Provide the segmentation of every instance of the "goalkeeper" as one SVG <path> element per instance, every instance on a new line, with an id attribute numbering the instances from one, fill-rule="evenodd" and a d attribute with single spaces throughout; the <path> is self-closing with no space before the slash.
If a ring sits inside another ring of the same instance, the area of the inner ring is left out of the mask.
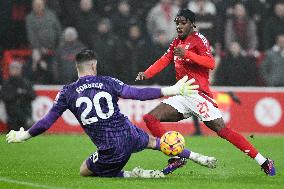
<path id="1" fill-rule="evenodd" d="M 61 116 L 64 111 L 68 109 L 75 115 L 85 132 L 96 146 L 98 150 L 83 162 L 80 169 L 80 175 L 85 176 L 116 177 L 144 177 L 148 178 L 157 177 L 161 177 L 173 171 L 184 164 L 184 161 L 175 161 L 167 166 L 163 171 L 153 170 L 144 170 L 140 168 L 136 168 L 132 171 L 121 171 L 129 159 L 131 154 L 147 148 L 160 150 L 159 139 L 149 135 L 145 132 L 132 124 L 127 117 L 120 113 L 118 105 L 118 97 L 129 99 L 146 100 L 159 98 L 163 96 L 176 95 L 178 94 L 188 96 L 197 92 L 198 85 L 191 85 L 195 80 L 187 80 L 187 76 L 180 80 L 173 86 L 162 88 L 138 88 L 129 86 L 114 78 L 106 76 L 97 76 L 97 62 L 95 53 L 91 50 L 85 49 L 76 55 L 76 65 L 79 79 L 75 82 L 65 86 L 58 94 L 54 102 L 53 106 L 45 116 L 27 131 L 22 128 L 18 131 L 10 131 L 7 135 L 7 143 L 22 142 L 38 135 L 48 130 L 57 119 Z M 183 158 L 190 159 L 202 165 L 212 168 L 216 167 L 216 158 L 205 156 L 185 149 L 179 156 Z"/>

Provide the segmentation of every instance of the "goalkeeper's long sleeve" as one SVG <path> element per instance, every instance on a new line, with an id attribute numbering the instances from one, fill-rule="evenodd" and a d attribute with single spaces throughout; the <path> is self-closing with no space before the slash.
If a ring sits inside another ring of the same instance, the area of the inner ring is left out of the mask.
<path id="1" fill-rule="evenodd" d="M 52 107 L 48 113 L 40 120 L 36 123 L 28 130 L 29 134 L 33 137 L 38 135 L 44 132 L 49 129 L 52 125 L 61 115 L 62 114 L 58 112 L 55 107 Z"/>
<path id="2" fill-rule="evenodd" d="M 120 97 L 121 97 L 125 99 L 129 99 L 142 100 L 140 101 L 147 100 L 156 99 L 162 97 L 161 89 L 159 88 L 141 88 L 133 87 L 128 85 L 124 85 L 123 89 L 120 95 Z"/>

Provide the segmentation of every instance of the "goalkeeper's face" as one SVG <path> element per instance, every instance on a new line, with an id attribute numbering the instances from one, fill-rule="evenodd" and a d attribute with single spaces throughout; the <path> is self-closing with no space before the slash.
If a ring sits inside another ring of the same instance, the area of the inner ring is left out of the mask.
<path id="1" fill-rule="evenodd" d="M 189 20 L 182 16 L 178 16 L 175 18 L 176 28 L 177 32 L 180 39 L 182 40 L 186 38 L 189 34 L 193 32 L 193 26 L 194 28 L 193 22 L 192 24 Z"/>

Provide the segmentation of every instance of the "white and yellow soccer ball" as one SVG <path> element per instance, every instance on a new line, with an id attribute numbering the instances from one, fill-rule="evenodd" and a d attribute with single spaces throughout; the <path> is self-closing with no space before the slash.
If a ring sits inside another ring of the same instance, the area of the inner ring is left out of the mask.
<path id="1" fill-rule="evenodd" d="M 184 138 L 179 132 L 175 131 L 168 131 L 161 137 L 160 142 L 160 148 L 163 153 L 169 156 L 175 156 L 181 153 L 183 150 L 185 146 L 185 142 Z"/>

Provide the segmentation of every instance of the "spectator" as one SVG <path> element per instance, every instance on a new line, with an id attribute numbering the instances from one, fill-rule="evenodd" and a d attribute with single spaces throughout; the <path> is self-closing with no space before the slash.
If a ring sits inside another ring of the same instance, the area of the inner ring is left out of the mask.
<path id="1" fill-rule="evenodd" d="M 127 49 L 127 58 L 126 63 L 122 69 L 123 71 L 120 78 L 127 83 L 133 84 L 137 84 L 138 83 L 134 83 L 134 81 L 136 77 L 136 73 L 140 70 L 144 69 L 147 67 L 147 63 L 151 57 L 150 52 L 152 49 L 151 43 L 142 35 L 142 32 L 140 27 L 138 24 L 134 24 L 129 27 L 129 31 L 128 38 L 125 42 L 125 45 Z"/>
<path id="2" fill-rule="evenodd" d="M 198 14 L 204 15 L 203 14 L 217 15 L 216 14 L 216 8 L 214 4 L 215 3 L 213 3 L 209 0 L 193 0 L 188 3 L 188 9 L 189 9 L 194 12 Z"/>
<path id="3" fill-rule="evenodd" d="M 183 9 L 187 8 L 188 2 L 188 0 L 176 0 L 174 1 L 175 5 L 179 8 L 177 9 Z"/>
<path id="4" fill-rule="evenodd" d="M 147 16 L 149 12 L 154 6 L 157 2 L 157 0 L 149 0 L 145 1 L 137 0 L 131 0 L 129 1 L 128 1 L 131 6 L 132 12 L 136 13 L 135 14 L 135 17 L 139 20 L 139 24 L 143 32 L 143 33 L 147 33 L 146 20 Z"/>
<path id="5" fill-rule="evenodd" d="M 38 49 L 34 49 L 32 53 L 32 57 L 30 61 L 29 61 L 24 65 L 23 72 L 24 77 L 25 77 L 37 84 L 49 84 L 54 83 L 53 68 L 54 65 L 48 62 L 47 60 L 50 58 L 47 56 L 42 54 Z"/>
<path id="6" fill-rule="evenodd" d="M 248 58 L 242 55 L 242 51 L 240 46 L 238 42 L 231 42 L 229 50 L 229 54 L 222 59 L 219 65 L 215 74 L 215 84 L 221 86 L 254 86 L 257 84 L 258 70 L 256 65 L 255 62 Z"/>
<path id="7" fill-rule="evenodd" d="M 265 82 L 267 86 L 284 86 L 284 33 L 283 33 L 277 36 L 277 38 L 276 43 L 272 49 L 268 52 L 264 61 L 261 66 L 262 75 Z"/>
<path id="8" fill-rule="evenodd" d="M 123 0 L 119 2 L 117 6 L 117 12 L 112 15 L 113 32 L 120 37 L 127 39 L 128 35 L 128 30 L 129 32 L 130 25 L 136 23 L 137 21 L 136 17 L 134 13 L 131 13 L 131 7 L 128 2 L 129 1 Z"/>
<path id="9" fill-rule="evenodd" d="M 94 8 L 98 13 L 100 16 L 101 17 L 108 17 L 115 11 L 117 4 L 118 1 L 116 0 L 106 0 L 100 1 L 96 0 L 95 2 L 98 2 L 94 4 Z M 71 0 L 66 0 L 69 1 Z"/>
<path id="10" fill-rule="evenodd" d="M 98 72 L 102 74 L 103 75 L 109 75 L 115 77 L 121 77 L 121 73 L 123 72 L 122 68 L 124 63 L 126 59 L 125 48 L 121 40 L 112 32 L 111 27 L 111 23 L 109 19 L 108 18 L 104 18 L 99 21 L 99 22 L 97 26 L 97 32 L 92 38 L 92 47 L 97 53 L 100 60 L 100 62 L 98 62 Z"/>
<path id="11" fill-rule="evenodd" d="M 225 35 L 225 26 L 228 18 L 230 18 L 232 14 L 233 10 L 234 0 L 214 0 L 216 8 L 217 15 L 215 16 L 217 17 L 216 20 L 217 21 L 216 26 L 216 40 L 219 44 L 219 49 L 216 49 L 216 54 L 217 54 L 221 53 L 219 51 L 223 49 L 224 49 L 225 45 L 224 37 Z"/>
<path id="12" fill-rule="evenodd" d="M 75 55 L 81 50 L 86 47 L 78 40 L 78 35 L 76 29 L 72 27 L 68 27 L 64 30 L 63 35 L 63 41 L 61 45 L 57 50 L 56 53 L 56 65 L 54 70 L 58 83 L 63 84 L 74 82 L 78 78 L 76 69 L 75 64 Z"/>
<path id="13" fill-rule="evenodd" d="M 178 7 L 177 6 L 173 4 L 171 0 L 160 0 L 150 11 L 147 17 L 147 26 L 148 32 L 151 37 L 153 37 L 158 33 L 156 32 L 164 31 L 166 35 L 167 42 L 170 43 L 176 35 L 176 27 L 174 22 L 173 21 L 178 11 Z"/>
<path id="14" fill-rule="evenodd" d="M 45 6 L 45 1 L 43 0 L 33 0 L 32 9 L 33 9 L 31 13 L 27 16 L 26 21 L 26 26 L 28 37 L 28 39 L 31 45 L 32 49 L 39 49 L 43 54 L 47 54 L 51 52 L 48 51 L 53 51 L 58 47 L 60 40 L 61 30 L 61 26 L 55 14 L 47 8 Z"/>
<path id="15" fill-rule="evenodd" d="M 206 36 L 209 41 L 211 45 L 215 44 L 216 40 L 216 32 L 215 28 L 216 22 L 216 8 L 214 4 L 210 1 L 208 0 L 195 0 L 190 2 L 189 1 L 188 7 L 189 9 L 195 13 L 196 13 L 196 21 L 195 23 L 198 28 L 198 31 L 205 36 Z"/>
<path id="16" fill-rule="evenodd" d="M 232 42 L 236 41 L 240 44 L 242 49 L 243 49 L 249 54 L 253 55 L 256 49 L 258 41 L 257 40 L 256 25 L 254 21 L 248 17 L 246 10 L 243 4 L 241 3 L 237 3 L 234 5 L 233 14 L 233 18 L 229 19 L 226 24 L 225 33 L 225 43 L 226 49 L 230 48 Z"/>
<path id="17" fill-rule="evenodd" d="M 279 1 L 279 2 L 275 4 L 274 11 L 274 15 L 267 20 L 265 24 L 264 29 L 263 40 L 264 46 L 266 50 L 270 48 L 275 44 L 275 40 L 278 35 L 283 33 L 284 29 L 284 1 Z"/>
<path id="18" fill-rule="evenodd" d="M 79 38 L 82 43 L 89 48 L 91 47 L 91 36 L 96 33 L 97 24 L 97 20 L 99 19 L 98 13 L 97 15 L 96 10 L 93 9 L 93 1 L 91 0 L 81 0 L 80 3 L 80 8 L 76 15 L 75 13 L 73 18 L 74 22 L 74 26 L 77 30 L 79 35 Z"/>
<path id="19" fill-rule="evenodd" d="M 7 120 L 8 130 L 19 130 L 20 127 L 27 129 L 33 124 L 32 117 L 32 111 L 31 104 L 32 100 L 34 100 L 36 96 L 34 91 L 30 82 L 22 77 L 22 66 L 19 62 L 14 62 L 10 64 L 9 71 L 10 76 L 8 80 L 4 81 L 2 89 L 0 94 L 1 98 L 4 102 L 6 110 L 7 116 Z"/>
<path id="20" fill-rule="evenodd" d="M 31 8 L 31 3 L 28 1 L 18 0 L 14 0 L 12 1 L 1 1 L 0 4 L 0 27 L 1 25 L 0 34 L 0 42 L 1 46 L 3 44 L 5 49 L 6 48 L 12 49 L 15 48 L 22 48 L 27 46 L 28 45 L 27 36 L 25 29 L 25 19 L 28 14 L 29 13 Z M 1 30 L 4 31 L 3 36 L 1 36 Z"/>
<path id="21" fill-rule="evenodd" d="M 152 50 L 151 48 L 152 53 L 152 57 L 151 61 L 147 61 L 147 66 L 142 69 L 142 70 L 148 67 L 149 65 L 149 63 L 154 61 L 161 57 L 167 50 L 169 45 L 169 42 L 167 41 L 166 34 L 164 31 L 161 31 L 157 32 L 154 38 L 154 42 Z M 174 83 L 176 79 L 175 80 L 175 75 L 174 64 L 169 64 L 163 71 L 156 76 L 150 80 L 145 80 L 149 83 L 146 84 L 150 84 L 150 82 L 161 85 L 170 85 Z"/>

